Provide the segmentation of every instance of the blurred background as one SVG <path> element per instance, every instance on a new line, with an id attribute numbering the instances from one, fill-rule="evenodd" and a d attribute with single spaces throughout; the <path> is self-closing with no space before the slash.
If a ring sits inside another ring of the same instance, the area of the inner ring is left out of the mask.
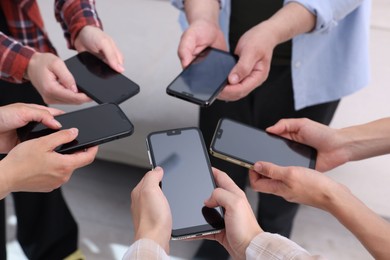
<path id="1" fill-rule="evenodd" d="M 97 8 L 106 32 L 113 37 L 125 57 L 125 75 L 140 85 L 141 89 L 140 93 L 120 105 L 135 126 L 135 133 L 130 137 L 102 145 L 99 150 L 98 158 L 92 165 L 78 170 L 63 188 L 67 200 L 80 228 L 80 247 L 88 259 L 120 259 L 131 242 L 133 235 L 130 211 L 130 192 L 146 171 L 150 168 L 145 145 L 145 138 L 148 133 L 156 130 L 196 125 L 198 108 L 194 105 L 166 95 L 165 88 L 181 70 L 176 51 L 181 32 L 178 22 L 178 11 L 166 0 L 117 0 L 113 1 L 97 1 Z M 390 17 L 390 0 L 373 0 L 371 24 L 371 82 L 366 88 L 342 100 L 331 126 L 337 128 L 363 123 L 390 115 Z M 296 242 L 311 252 L 321 254 L 330 259 L 368 259 L 372 258 L 355 238 L 339 223 L 326 212 L 302 205 L 296 218 L 292 238 Z M 350 163 L 328 173 L 334 179 L 348 186 L 355 195 L 381 216 L 390 220 L 390 188 L 390 163 L 389 156 L 381 156 L 364 161 Z M 53 1 L 38 0 L 50 36 L 62 59 L 66 59 L 76 54 L 74 50 L 68 50 L 59 25 L 55 20 Z M 7 232 L 9 259 L 26 259 L 23 254 L 15 238 L 16 219 L 13 213 L 12 199 L 7 197 Z M 186 259 L 191 258 L 200 242 L 196 241 L 190 242 L 176 241 L 171 243 L 173 259 Z M 247 193 L 251 203 L 258 197 L 248 189 Z M 68 111 L 81 108 L 73 106 L 58 106 Z M 92 103 L 83 106 L 96 105 Z"/>

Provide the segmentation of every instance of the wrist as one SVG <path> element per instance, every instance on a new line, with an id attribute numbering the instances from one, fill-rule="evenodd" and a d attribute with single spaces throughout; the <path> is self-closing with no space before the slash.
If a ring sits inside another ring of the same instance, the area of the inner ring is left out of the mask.
<path id="1" fill-rule="evenodd" d="M 222 5 L 221 0 L 212 0 L 210 1 L 214 1 L 218 3 L 219 7 L 219 9 L 222 9 Z M 182 5 L 185 6 L 185 3 L 190 0 L 182 0 Z"/>
<path id="2" fill-rule="evenodd" d="M 207 21 L 211 23 L 219 25 L 219 14 L 221 6 L 221 5 L 220 1 L 216 0 L 185 0 L 183 3 L 185 13 L 186 13 L 187 20 L 189 24 L 191 24 L 196 21 L 201 20 Z"/>
<path id="3" fill-rule="evenodd" d="M 332 214 L 333 214 L 338 211 L 339 208 L 343 206 L 345 199 L 343 199 L 347 196 L 350 196 L 351 193 L 349 189 L 345 186 L 337 182 L 333 181 L 327 183 L 324 187 L 322 194 L 322 199 L 319 204 L 320 205 L 313 205 L 324 210 Z"/>
<path id="4" fill-rule="evenodd" d="M 166 233 L 165 229 L 153 228 L 154 229 L 143 230 L 139 230 L 135 233 L 134 240 L 135 241 L 139 240 L 140 239 L 148 239 L 152 240 L 158 244 L 164 249 L 167 254 L 169 254 L 169 250 L 170 232 Z"/>
<path id="5" fill-rule="evenodd" d="M 12 192 L 11 186 L 9 178 L 9 172 L 6 168 L 4 160 L 0 161 L 0 199 L 1 199 L 5 198 L 8 194 Z"/>
<path id="6" fill-rule="evenodd" d="M 278 44 L 282 43 L 282 39 L 279 35 L 277 26 L 273 25 L 275 24 L 267 20 L 260 23 L 253 28 L 254 29 L 256 30 L 256 34 L 258 38 L 263 39 L 265 38 L 264 36 L 266 35 L 266 41 L 262 40 L 262 44 L 267 43 L 268 48 L 274 49 Z"/>
<path id="7" fill-rule="evenodd" d="M 23 75 L 23 79 L 30 81 L 31 79 L 31 69 L 32 71 L 35 67 L 39 66 L 38 64 L 39 58 L 41 55 L 41 53 L 39 52 L 34 52 L 30 59 Z"/>
<path id="8" fill-rule="evenodd" d="M 336 151 L 337 150 L 341 152 L 338 153 L 340 154 L 339 158 L 342 160 L 342 164 L 344 164 L 350 161 L 354 161 L 354 160 L 356 149 L 360 150 L 359 145 L 359 141 L 353 136 L 355 136 L 354 129 L 352 128 L 344 128 L 336 130 L 337 136 L 336 138 L 333 138 L 333 142 L 337 142 L 334 146 Z"/>
<path id="9" fill-rule="evenodd" d="M 241 259 L 245 260 L 246 258 L 246 252 L 248 248 L 254 239 L 259 235 L 265 232 L 259 228 L 260 229 L 252 230 L 251 234 L 247 236 L 247 239 L 241 240 L 240 243 L 239 247 L 235 248 L 233 248 L 234 252 L 231 252 L 231 256 L 232 255 L 234 259 Z"/>

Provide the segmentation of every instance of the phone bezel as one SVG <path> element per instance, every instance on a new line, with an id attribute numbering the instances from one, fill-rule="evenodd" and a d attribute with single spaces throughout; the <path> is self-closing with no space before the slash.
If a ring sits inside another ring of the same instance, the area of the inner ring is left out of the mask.
<path id="1" fill-rule="evenodd" d="M 237 60 L 237 57 L 234 56 L 228 52 L 218 49 L 210 47 L 208 47 L 202 51 L 187 67 L 182 70 L 178 76 L 176 76 L 174 80 L 168 85 L 166 89 L 166 93 L 170 95 L 190 102 L 200 106 L 203 107 L 208 107 L 214 102 L 218 95 L 223 89 L 226 85 L 228 81 L 228 77 L 222 82 L 219 85 L 215 90 L 213 94 L 206 100 L 200 99 L 193 96 L 192 93 L 185 93 L 174 90 L 172 87 L 175 83 L 182 75 L 182 74 L 186 72 L 193 63 L 197 61 L 197 58 L 201 57 L 203 53 L 208 52 L 217 52 L 233 58 Z"/>
<path id="2" fill-rule="evenodd" d="M 65 144 L 63 144 L 56 148 L 55 151 L 62 154 L 68 154 L 85 149 L 91 147 L 129 136 L 134 133 L 134 126 L 125 114 L 118 105 L 110 103 L 105 103 L 103 104 L 89 107 L 59 115 L 54 117 L 61 123 L 63 117 L 68 118 L 77 113 L 84 112 L 97 109 L 105 109 L 105 107 L 110 107 L 114 108 L 114 113 L 119 113 L 119 117 L 124 120 L 128 124 L 128 128 L 122 131 L 113 133 L 109 135 L 99 137 L 98 139 L 89 140 L 85 142 L 79 143 L 72 145 L 72 142 Z M 64 129 L 55 130 L 48 128 L 41 123 L 35 122 L 31 122 L 23 127 L 18 129 L 17 131 L 20 141 L 24 141 L 34 139 L 28 136 L 35 127 L 41 127 L 42 131 L 47 130 L 48 134 L 59 131 L 59 130 Z M 33 138 L 40 137 L 37 136 Z M 101 126 L 105 126 L 104 124 Z M 91 129 L 92 131 L 95 129 Z"/>
<path id="3" fill-rule="evenodd" d="M 257 162 L 255 161 L 251 161 L 237 156 L 224 151 L 219 150 L 215 148 L 215 143 L 218 138 L 218 134 L 221 128 L 222 123 L 226 120 L 226 121 L 230 121 L 244 127 L 248 128 L 253 129 L 261 133 L 265 133 L 268 135 L 272 135 L 259 128 L 256 128 L 228 118 L 221 118 L 218 122 L 210 144 L 209 150 L 210 154 L 220 159 L 245 167 L 249 169 L 253 169 L 253 165 Z M 309 161 L 308 168 L 315 169 L 316 162 L 317 152 L 314 148 L 301 143 L 296 142 L 292 140 L 276 135 L 271 136 L 278 138 L 287 142 L 295 145 L 299 145 L 303 147 L 307 147 L 310 151 L 310 158 L 308 158 Z M 258 159 L 261 160 L 261 158 Z"/>
<path id="4" fill-rule="evenodd" d="M 71 72 L 75 79 L 78 89 L 99 104 L 110 103 L 119 104 L 125 101 L 139 93 L 140 89 L 139 85 L 134 82 L 124 75 L 114 70 L 101 60 L 92 54 L 88 52 L 81 52 L 76 55 L 71 57 L 64 61 L 69 71 Z M 105 71 L 114 75 L 113 77 L 119 78 L 122 81 L 127 83 L 120 85 L 121 89 L 125 89 L 127 91 L 121 93 L 113 91 L 119 84 L 114 84 L 110 82 L 107 83 L 110 88 L 109 94 L 116 93 L 118 94 L 113 97 L 107 100 L 107 95 L 100 95 L 93 90 L 94 85 L 85 83 L 80 85 L 80 81 L 85 81 L 85 75 L 83 74 L 83 78 L 79 75 L 80 71 L 88 70 L 89 75 L 92 74 L 98 78 L 102 80 L 100 76 L 90 70 L 87 65 L 82 62 L 83 59 L 88 60 L 92 63 L 95 63 L 104 68 Z"/>

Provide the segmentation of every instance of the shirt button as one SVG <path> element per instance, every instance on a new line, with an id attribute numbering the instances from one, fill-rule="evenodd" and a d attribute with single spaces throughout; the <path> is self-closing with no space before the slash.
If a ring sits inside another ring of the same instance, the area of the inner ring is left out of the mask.
<path id="1" fill-rule="evenodd" d="M 298 62 L 295 62 L 294 66 L 296 67 L 294 68 L 299 68 L 301 66 L 301 62 L 300 61 L 296 61 Z"/>

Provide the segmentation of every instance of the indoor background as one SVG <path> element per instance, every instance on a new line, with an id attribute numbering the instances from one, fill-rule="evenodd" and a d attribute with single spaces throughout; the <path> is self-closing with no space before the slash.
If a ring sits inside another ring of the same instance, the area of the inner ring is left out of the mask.
<path id="1" fill-rule="evenodd" d="M 125 57 L 125 75 L 140 85 L 141 89 L 139 94 L 120 105 L 135 126 L 135 133 L 130 137 L 102 145 L 99 151 L 98 159 L 92 165 L 76 171 L 72 178 L 63 188 L 67 200 L 80 228 L 80 246 L 87 258 L 101 260 L 120 259 L 131 242 L 133 234 L 130 211 L 130 192 L 150 166 L 146 154 L 145 137 L 147 133 L 157 130 L 184 126 L 197 125 L 197 106 L 169 96 L 165 94 L 165 88 L 169 83 L 181 70 L 176 51 L 181 32 L 177 21 L 178 11 L 170 5 L 169 0 L 115 0 L 113 1 L 97 1 L 97 8 L 106 32 L 114 38 Z M 371 81 L 368 87 L 342 100 L 331 126 L 338 128 L 366 122 L 390 115 L 390 17 L 390 0 L 373 0 L 371 26 Z M 312 253 L 321 254 L 330 259 L 372 259 L 356 239 L 329 214 L 307 206 L 302 206 L 296 218 L 292 239 Z M 348 186 L 352 192 L 376 212 L 385 218 L 390 219 L 390 188 L 390 156 L 382 156 L 364 161 L 350 163 L 328 173 L 334 179 Z M 57 49 L 61 58 L 66 59 L 74 55 L 74 51 L 67 50 L 60 25 L 54 20 L 53 1 L 39 0 L 49 34 Z M 9 259 L 21 260 L 25 258 L 15 238 L 16 219 L 13 214 L 12 199 L 7 198 L 7 231 Z M 171 242 L 171 253 L 174 259 L 189 259 L 193 254 L 200 242 Z M 80 108 L 71 106 L 59 106 L 67 111 Z M 248 196 L 253 203 L 255 195 L 248 189 Z"/>

